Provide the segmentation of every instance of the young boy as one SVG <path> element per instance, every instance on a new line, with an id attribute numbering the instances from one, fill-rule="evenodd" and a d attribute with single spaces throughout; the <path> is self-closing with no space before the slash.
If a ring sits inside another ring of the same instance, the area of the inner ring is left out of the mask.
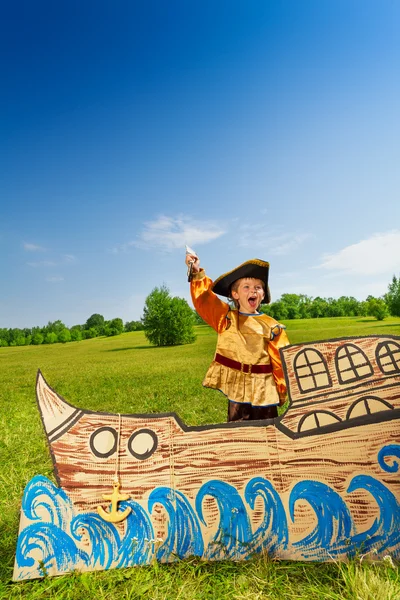
<path id="1" fill-rule="evenodd" d="M 221 391 L 228 397 L 228 421 L 264 419 L 277 417 L 277 405 L 283 404 L 286 398 L 286 387 L 280 358 L 279 349 L 290 344 L 283 327 L 271 317 L 258 312 L 259 304 L 271 302 L 268 284 L 269 263 L 258 259 L 249 260 L 231 271 L 221 276 L 214 282 L 206 276 L 204 269 L 200 268 L 199 258 L 193 253 L 186 254 L 186 263 L 191 270 L 191 295 L 196 311 L 218 334 L 216 353 L 202 384 Z M 216 294 L 231 298 L 238 309 L 232 310 L 229 305 L 218 298 Z"/>

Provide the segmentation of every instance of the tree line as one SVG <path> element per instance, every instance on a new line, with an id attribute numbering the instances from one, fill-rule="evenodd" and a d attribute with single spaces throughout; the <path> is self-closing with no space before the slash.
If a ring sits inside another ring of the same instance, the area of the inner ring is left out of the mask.
<path id="1" fill-rule="evenodd" d="M 171 296 L 165 285 L 153 289 L 146 299 L 142 319 L 123 323 L 121 317 L 106 321 L 102 315 L 96 313 L 90 316 L 84 325 L 78 325 L 68 328 L 59 320 L 49 323 L 44 327 L 0 329 L 0 346 L 15 346 L 63 343 L 103 336 L 112 336 L 127 332 L 143 330 L 150 343 L 159 346 L 166 346 L 193 342 L 196 337 L 193 325 L 205 323 L 190 306 L 185 299 Z M 268 305 L 261 305 L 260 310 L 279 321 L 298 319 L 354 316 L 372 316 L 381 321 L 388 315 L 400 317 L 400 278 L 394 276 L 388 287 L 388 291 L 384 296 L 377 298 L 369 295 L 365 301 L 359 301 L 353 297 L 343 296 L 337 299 L 332 298 L 312 297 L 302 294 L 284 294 L 276 301 Z"/>
<path id="2" fill-rule="evenodd" d="M 38 345 L 44 344 L 65 343 L 73 341 L 79 341 L 101 336 L 114 336 L 126 332 L 143 329 L 143 325 L 141 321 L 131 321 L 124 324 L 122 318 L 117 318 L 107 321 L 102 315 L 95 313 L 88 318 L 85 324 L 81 325 L 75 325 L 69 328 L 60 320 L 49 322 L 45 327 L 22 328 L 0 328 L 0 347 L 11 346 Z"/>
<path id="3" fill-rule="evenodd" d="M 260 311 L 271 316 L 279 321 L 294 319 L 306 319 L 311 318 L 372 316 L 382 321 L 389 313 L 388 305 L 383 298 L 376 298 L 369 295 L 365 301 L 359 301 L 355 298 L 350 296 L 342 296 L 338 299 L 317 297 L 315 298 L 302 294 L 283 294 L 278 300 L 268 305 L 261 305 Z"/>

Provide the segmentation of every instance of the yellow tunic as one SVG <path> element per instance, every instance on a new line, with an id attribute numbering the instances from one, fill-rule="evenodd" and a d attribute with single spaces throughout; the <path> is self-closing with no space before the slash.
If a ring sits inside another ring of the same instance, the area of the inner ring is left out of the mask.
<path id="1" fill-rule="evenodd" d="M 272 365 L 272 373 L 246 373 L 220 364 L 214 359 L 209 368 L 203 382 L 204 386 L 220 390 L 233 402 L 246 403 L 261 407 L 283 404 L 286 397 L 286 387 L 280 358 L 279 349 L 290 344 L 283 327 L 268 315 L 246 315 L 232 309 L 212 292 L 213 281 L 205 275 L 204 269 L 198 273 L 194 274 L 191 284 L 191 293 L 194 306 L 199 315 L 218 332 L 218 336 L 216 352 L 227 358 L 249 365 Z"/>

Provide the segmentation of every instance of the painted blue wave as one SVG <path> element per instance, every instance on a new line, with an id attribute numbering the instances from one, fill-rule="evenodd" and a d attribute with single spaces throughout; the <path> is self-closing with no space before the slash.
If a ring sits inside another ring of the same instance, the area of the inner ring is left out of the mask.
<path id="1" fill-rule="evenodd" d="M 290 517 L 294 522 L 295 503 L 299 500 L 304 500 L 308 502 L 314 511 L 317 518 L 317 524 L 313 530 L 301 540 L 294 543 L 293 547 L 301 550 L 305 559 L 328 559 L 327 552 L 332 556 L 343 553 L 353 532 L 353 521 L 346 504 L 339 494 L 327 485 L 320 482 L 306 480 L 300 482 L 295 485 L 290 495 L 289 502 Z"/>
<path id="2" fill-rule="evenodd" d="M 123 567 L 145 564 L 149 563 L 153 556 L 154 552 L 150 540 L 154 538 L 154 533 L 151 521 L 149 516 L 143 508 L 135 501 L 130 500 L 122 502 L 120 510 L 124 511 L 127 507 L 131 507 L 131 512 L 124 522 L 126 527 L 125 534 L 122 541 L 117 558 L 117 567 Z"/>
<path id="3" fill-rule="evenodd" d="M 56 526 L 49 523 L 34 523 L 23 529 L 18 538 L 16 553 L 16 562 L 20 570 L 20 578 L 34 578 L 44 576 L 49 569 L 55 566 L 60 573 L 66 572 L 70 571 L 79 566 L 88 565 L 88 558 L 86 554 L 77 548 L 73 540 L 68 533 Z"/>
<path id="4" fill-rule="evenodd" d="M 208 559 L 236 558 L 243 557 L 249 554 L 251 540 L 252 536 L 250 523 L 248 515 L 242 500 L 236 489 L 231 485 L 221 481 L 215 480 L 205 483 L 200 489 L 196 498 L 196 510 L 202 523 L 207 526 L 206 522 L 203 515 L 202 503 L 205 496 L 209 495 L 215 499 L 217 503 L 220 515 L 219 527 L 212 541 L 206 549 L 204 557 Z"/>
<path id="5" fill-rule="evenodd" d="M 35 476 L 26 487 L 22 501 L 21 511 L 24 516 L 33 522 L 24 528 L 18 537 L 16 552 L 16 563 L 20 569 L 20 578 L 29 578 L 42 577 L 51 567 L 55 567 L 58 572 L 67 572 L 79 566 L 88 565 L 88 557 L 85 552 L 77 548 L 69 533 L 69 524 L 74 514 L 72 502 L 64 491 L 58 488 L 49 480 L 42 476 Z"/>
<path id="6" fill-rule="evenodd" d="M 105 521 L 96 513 L 90 513 L 78 514 L 72 520 L 70 528 L 73 539 L 79 542 L 85 537 L 88 536 L 88 543 L 90 550 L 88 554 L 87 564 L 94 568 L 99 567 L 106 569 L 111 568 L 114 558 L 118 555 L 121 544 L 120 536 L 114 525 Z"/>
<path id="7" fill-rule="evenodd" d="M 363 489 L 369 492 L 373 497 L 379 508 L 379 516 L 367 531 L 355 535 L 352 539 L 352 546 L 365 552 L 369 552 L 374 548 L 381 552 L 390 550 L 396 558 L 400 555 L 400 505 L 394 495 L 384 484 L 372 477 L 364 475 L 360 475 L 353 478 L 346 492 L 350 493 L 356 490 Z"/>
<path id="8" fill-rule="evenodd" d="M 73 505 L 67 494 L 61 489 L 57 487 L 49 480 L 43 476 L 39 475 L 32 478 L 25 490 L 22 501 L 22 510 L 28 519 L 34 521 L 39 520 L 49 522 L 63 529 L 64 529 L 71 520 L 73 515 Z"/>
<path id="9" fill-rule="evenodd" d="M 390 444 L 385 446 L 379 451 L 378 456 L 378 462 L 382 469 L 388 472 L 395 473 L 399 471 L 400 466 L 398 461 L 394 460 L 392 465 L 387 464 L 384 459 L 386 458 L 396 456 L 394 457 L 400 458 L 400 444 Z"/>
<path id="10" fill-rule="evenodd" d="M 167 538 L 158 549 L 157 554 L 157 559 L 161 561 L 166 561 L 174 554 L 180 558 L 184 558 L 193 555 L 202 556 L 204 551 L 203 539 L 199 521 L 189 502 L 181 492 L 172 490 L 166 487 L 162 487 L 154 490 L 150 495 L 148 503 L 148 507 L 150 514 L 156 502 L 160 504 L 166 509 L 169 517 Z"/>
<path id="11" fill-rule="evenodd" d="M 262 496 L 264 503 L 264 518 L 262 523 L 257 529 L 253 535 L 251 541 L 251 547 L 253 552 L 268 551 L 269 555 L 274 556 L 278 549 L 287 549 L 289 536 L 286 515 L 283 504 L 279 495 L 271 483 L 267 480 L 261 477 L 254 477 L 247 485 L 245 491 L 245 499 L 252 509 L 254 509 L 256 498 Z"/>

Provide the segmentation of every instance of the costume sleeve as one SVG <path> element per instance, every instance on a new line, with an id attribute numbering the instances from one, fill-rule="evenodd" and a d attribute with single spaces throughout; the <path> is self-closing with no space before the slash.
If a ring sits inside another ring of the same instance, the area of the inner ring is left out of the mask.
<path id="1" fill-rule="evenodd" d="M 286 386 L 279 350 L 290 343 L 283 325 L 277 324 L 271 328 L 271 338 L 268 345 L 268 353 L 269 353 L 273 369 L 273 376 L 279 396 L 280 402 L 282 405 L 286 399 Z"/>
<path id="2" fill-rule="evenodd" d="M 217 295 L 211 289 L 213 284 L 212 280 L 206 276 L 205 272 L 202 268 L 198 273 L 193 274 L 190 288 L 193 304 L 198 314 L 214 329 L 220 334 L 227 328 L 227 315 L 230 309 L 226 303 L 219 299 Z"/>

